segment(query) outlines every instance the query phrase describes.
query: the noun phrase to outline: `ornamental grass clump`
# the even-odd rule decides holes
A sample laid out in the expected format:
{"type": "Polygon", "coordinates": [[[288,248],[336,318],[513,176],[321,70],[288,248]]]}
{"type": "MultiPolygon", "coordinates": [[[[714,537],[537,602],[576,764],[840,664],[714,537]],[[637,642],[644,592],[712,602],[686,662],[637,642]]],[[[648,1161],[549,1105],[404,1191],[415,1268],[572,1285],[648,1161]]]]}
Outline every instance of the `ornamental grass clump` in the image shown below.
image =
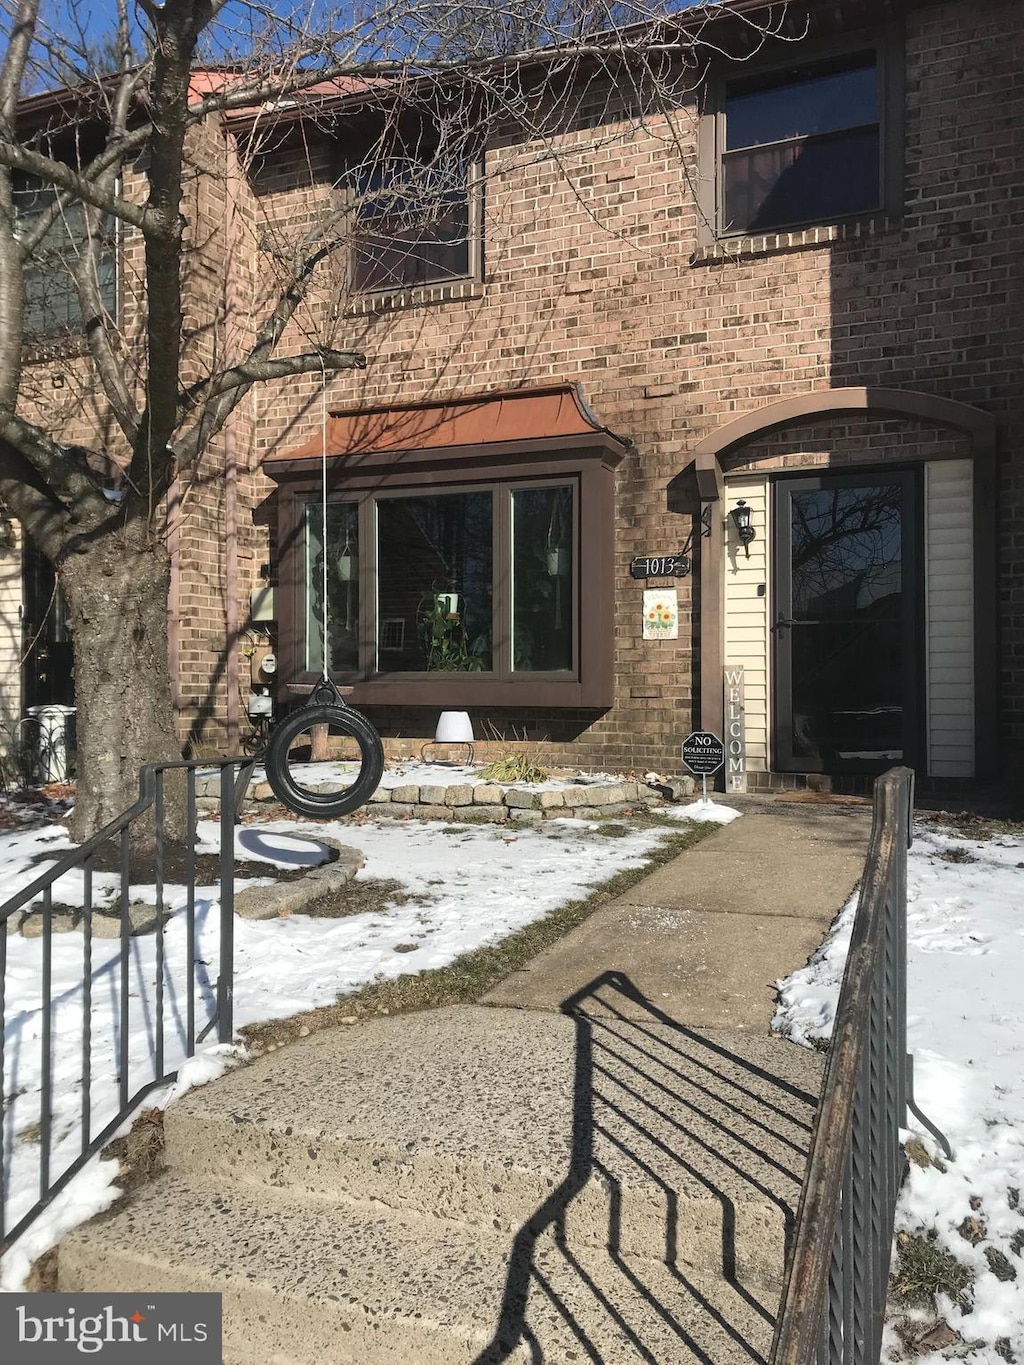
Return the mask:
{"type": "Polygon", "coordinates": [[[527,754],[510,752],[503,755],[482,770],[480,776],[488,781],[503,783],[537,783],[545,781],[551,776],[550,771],[535,764],[527,754]]]}

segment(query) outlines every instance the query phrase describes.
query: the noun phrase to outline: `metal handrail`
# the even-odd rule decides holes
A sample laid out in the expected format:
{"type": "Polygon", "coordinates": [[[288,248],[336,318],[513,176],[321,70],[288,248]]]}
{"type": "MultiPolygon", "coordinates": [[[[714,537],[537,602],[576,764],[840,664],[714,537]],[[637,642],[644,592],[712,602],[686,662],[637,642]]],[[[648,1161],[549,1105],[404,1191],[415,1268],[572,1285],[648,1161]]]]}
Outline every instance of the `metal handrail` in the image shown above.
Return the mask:
{"type": "Polygon", "coordinates": [[[899,1137],[911,1094],[906,1041],[906,859],[912,836],[914,773],[902,767],[889,770],[875,783],[872,831],[803,1185],[771,1356],[771,1365],[875,1365],[879,1362],[896,1203],[905,1160],[899,1137]]]}
{"type": "Polygon", "coordinates": [[[234,829],[236,805],[253,769],[250,758],[149,763],[140,770],[140,795],[136,802],[82,845],[69,852],[0,906],[0,1012],[5,1026],[0,1045],[0,1252],[12,1244],[95,1153],[101,1150],[147,1094],[176,1078],[178,1065],[167,1066],[167,986],[185,986],[184,1020],[177,1020],[180,1061],[190,1057],[216,1026],[218,1042],[230,1042],[233,1032],[234,829]],[[7,999],[8,923],[19,910],[42,900],[38,1152],[38,1199],[9,1225],[10,1175],[16,1156],[9,1111],[17,1102],[17,1090],[7,1093],[7,999]],[[83,873],[80,1095],[77,1154],[58,1153],[60,1169],[54,1172],[54,1021],[53,940],[54,884],[79,868],[83,873]],[[214,1007],[200,1028],[196,1016],[196,970],[207,966],[196,954],[196,877],[197,771],[213,768],[220,772],[219,941],[214,1007]],[[131,834],[137,822],[153,811],[152,850],[155,889],[154,980],[142,980],[136,963],[136,984],[140,997],[149,983],[154,995],[143,1000],[147,1047],[152,1053],[151,1075],[133,1084],[132,1018],[131,834]],[[184,982],[173,980],[165,948],[165,774],[182,771],[186,775],[184,864],[186,889],[184,982]],[[93,863],[100,850],[114,840],[119,841],[118,957],[95,969],[93,942],[93,863]],[[117,999],[118,1017],[109,1057],[97,1059],[93,1004],[93,989],[106,974],[117,999]],[[92,1089],[100,1082],[116,1088],[116,1097],[96,1114],[92,1089]]]}

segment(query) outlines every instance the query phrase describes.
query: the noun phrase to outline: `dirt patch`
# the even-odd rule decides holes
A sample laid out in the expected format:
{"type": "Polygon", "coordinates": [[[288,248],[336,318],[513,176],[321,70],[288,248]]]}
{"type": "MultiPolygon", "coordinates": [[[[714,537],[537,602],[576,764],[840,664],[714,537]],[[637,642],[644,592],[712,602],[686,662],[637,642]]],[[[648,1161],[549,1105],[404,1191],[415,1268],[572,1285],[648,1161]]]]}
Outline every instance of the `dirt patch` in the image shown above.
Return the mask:
{"type": "Polygon", "coordinates": [[[338,918],[364,913],[382,912],[388,905],[431,904],[434,898],[424,893],[409,893],[398,880],[370,879],[355,879],[336,889],[328,892],[305,905],[299,913],[313,917],[338,918]]]}

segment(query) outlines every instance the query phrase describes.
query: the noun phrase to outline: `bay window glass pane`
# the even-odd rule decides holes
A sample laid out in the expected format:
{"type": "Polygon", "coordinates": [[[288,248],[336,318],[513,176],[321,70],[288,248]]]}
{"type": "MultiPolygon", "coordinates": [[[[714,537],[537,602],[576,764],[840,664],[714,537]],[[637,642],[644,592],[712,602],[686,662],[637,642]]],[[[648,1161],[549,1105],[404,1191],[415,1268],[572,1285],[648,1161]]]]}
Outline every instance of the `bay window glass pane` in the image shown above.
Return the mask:
{"type": "MultiPolygon", "coordinates": [[[[356,503],[328,503],[327,518],[327,586],[328,672],[332,674],[356,671],[358,664],[359,619],[358,520],[356,503]]],[[[305,666],[307,671],[321,673],[323,666],[323,503],[307,504],[305,517],[306,649],[305,666]]]]}
{"type": "Polygon", "coordinates": [[[490,491],[380,499],[377,503],[377,670],[381,672],[476,672],[492,670],[493,526],[493,499],[490,491]]]}
{"type": "Polygon", "coordinates": [[[572,669],[574,554],[573,488],[569,487],[519,489],[512,493],[512,572],[513,669],[520,672],[563,671],[572,669]]]}

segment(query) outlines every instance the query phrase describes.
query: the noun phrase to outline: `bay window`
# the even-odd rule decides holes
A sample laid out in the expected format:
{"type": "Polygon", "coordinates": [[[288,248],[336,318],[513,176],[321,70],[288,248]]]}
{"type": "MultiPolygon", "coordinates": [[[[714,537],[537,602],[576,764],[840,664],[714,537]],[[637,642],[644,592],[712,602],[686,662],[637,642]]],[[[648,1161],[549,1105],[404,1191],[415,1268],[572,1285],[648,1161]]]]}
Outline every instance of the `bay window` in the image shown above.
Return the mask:
{"type": "MultiPolygon", "coordinates": [[[[370,492],[328,503],[326,556],[328,664],[330,675],[348,680],[385,675],[475,674],[506,678],[513,674],[570,674],[575,667],[577,493],[574,481],[393,493],[370,492]]],[[[304,501],[304,662],[306,672],[318,673],[323,667],[324,603],[323,502],[304,501]]]]}
{"type": "Polygon", "coordinates": [[[614,562],[615,469],[630,444],[600,424],[575,384],[562,384],[383,408],[355,408],[332,414],[324,430],[298,448],[270,453],[263,466],[276,483],[279,688],[283,703],[308,694],[324,667],[357,706],[435,707],[490,706],[607,709],[614,701],[614,562]]]}

